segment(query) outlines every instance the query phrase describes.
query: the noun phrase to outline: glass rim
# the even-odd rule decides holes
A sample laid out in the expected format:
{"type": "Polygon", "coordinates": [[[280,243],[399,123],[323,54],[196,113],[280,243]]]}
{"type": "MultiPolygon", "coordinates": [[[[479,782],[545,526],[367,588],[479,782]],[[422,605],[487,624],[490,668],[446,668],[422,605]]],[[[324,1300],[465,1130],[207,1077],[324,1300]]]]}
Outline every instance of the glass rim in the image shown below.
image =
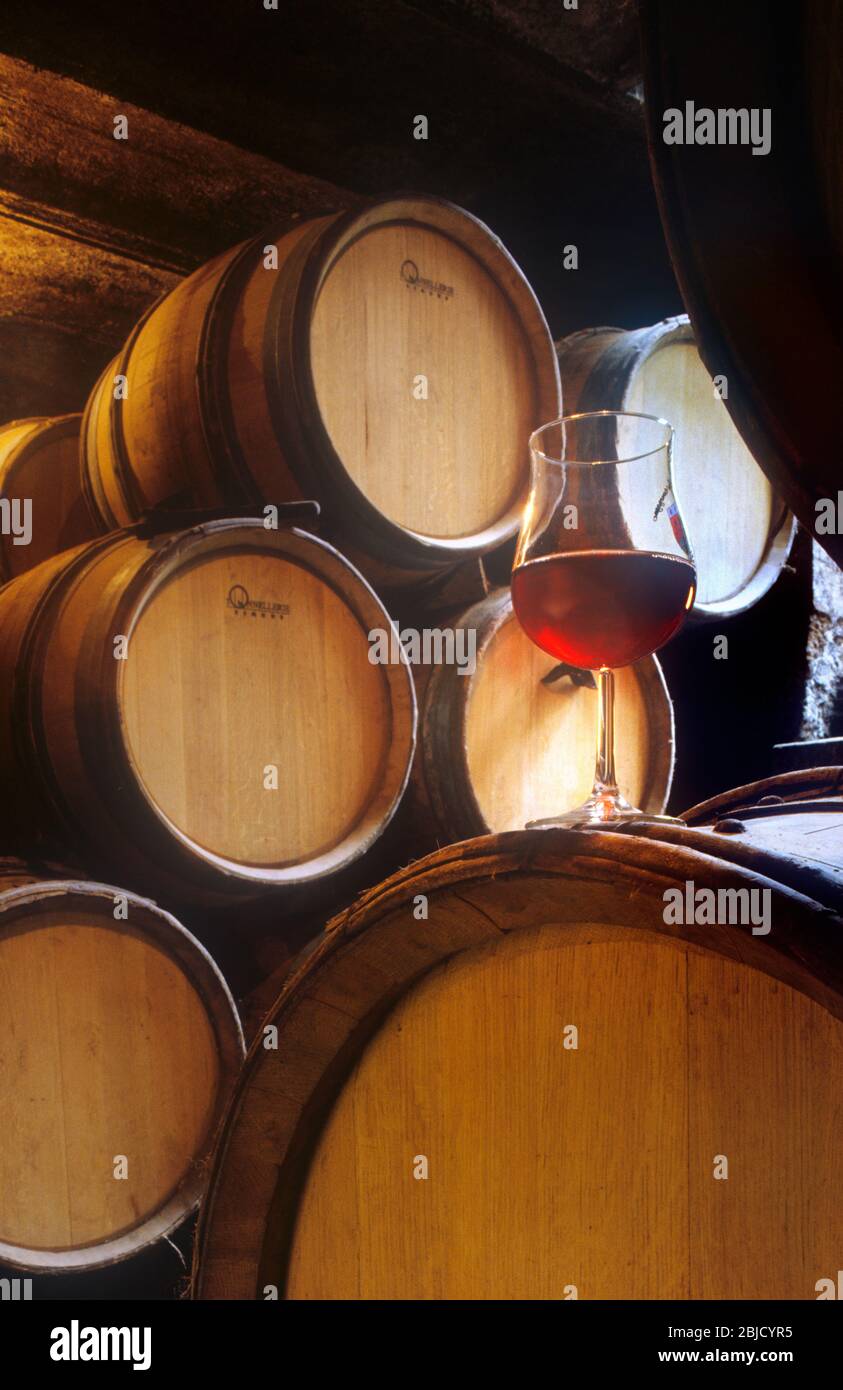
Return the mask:
{"type": "Polygon", "coordinates": [[[542,425],[532,432],[528,442],[531,455],[535,458],[540,458],[546,463],[561,467],[575,466],[588,467],[627,463],[654,456],[664,450],[668,450],[668,460],[675,432],[674,428],[666,418],[642,412],[606,409],[580,412],[561,416],[542,425]],[[560,459],[543,451],[536,442],[541,434],[555,427],[590,419],[613,417],[620,418],[640,419],[664,426],[667,432],[664,441],[656,447],[624,458],[587,460],[569,459],[560,459]]]}

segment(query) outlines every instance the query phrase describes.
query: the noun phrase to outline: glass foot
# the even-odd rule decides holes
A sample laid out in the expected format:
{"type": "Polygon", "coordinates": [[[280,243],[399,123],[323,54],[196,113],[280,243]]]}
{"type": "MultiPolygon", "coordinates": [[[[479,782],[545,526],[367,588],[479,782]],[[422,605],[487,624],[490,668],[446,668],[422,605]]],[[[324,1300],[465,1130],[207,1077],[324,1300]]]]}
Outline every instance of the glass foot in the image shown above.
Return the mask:
{"type": "Polygon", "coordinates": [[[528,822],[526,829],[548,828],[591,829],[619,829],[626,824],[651,823],[685,825],[678,817],[645,812],[633,806],[618,791],[593,791],[582,805],[560,815],[528,822]]]}

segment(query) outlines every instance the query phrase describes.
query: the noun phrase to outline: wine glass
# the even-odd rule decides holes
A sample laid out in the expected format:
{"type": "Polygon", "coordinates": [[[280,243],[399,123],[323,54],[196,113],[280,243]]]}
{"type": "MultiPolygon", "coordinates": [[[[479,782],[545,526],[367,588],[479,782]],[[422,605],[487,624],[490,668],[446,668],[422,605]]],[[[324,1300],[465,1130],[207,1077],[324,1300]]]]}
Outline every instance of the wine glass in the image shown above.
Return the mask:
{"type": "Polygon", "coordinates": [[[672,817],[652,816],[632,806],[618,790],[614,762],[614,670],[629,665],[660,648],[678,631],[692,606],[696,589],[696,569],[672,489],[671,470],[672,426],[662,418],[626,412],[594,411],[562,417],[536,430],[531,437],[532,487],[522,520],[512,575],[512,605],[522,628],[535,644],[565,664],[595,672],[598,691],[598,749],[593,791],[580,807],[532,826],[609,826],[636,818],[673,821],[672,817]]]}

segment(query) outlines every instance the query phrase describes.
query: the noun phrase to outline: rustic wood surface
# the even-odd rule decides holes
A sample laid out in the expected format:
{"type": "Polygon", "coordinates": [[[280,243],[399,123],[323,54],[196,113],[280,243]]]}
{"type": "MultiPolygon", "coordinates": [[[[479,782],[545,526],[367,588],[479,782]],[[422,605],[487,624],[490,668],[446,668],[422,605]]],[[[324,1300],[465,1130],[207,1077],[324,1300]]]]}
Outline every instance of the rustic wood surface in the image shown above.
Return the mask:
{"type": "MultiPolygon", "coordinates": [[[[176,15],[159,0],[150,0],[144,14],[127,14],[119,34],[108,31],[103,5],[87,4],[72,19],[56,0],[46,0],[36,15],[12,0],[5,33],[7,49],[55,71],[79,74],[99,91],[116,93],[189,125],[207,129],[295,168],[338,171],[324,175],[352,188],[419,187],[431,163],[438,182],[469,188],[479,180],[484,137],[525,159],[530,152],[519,140],[530,117],[541,114],[547,127],[548,107],[564,106],[555,129],[560,133],[577,116],[593,142],[613,128],[615,141],[631,147],[640,124],[639,104],[629,95],[640,71],[633,0],[601,0],[566,14],[562,25],[540,5],[429,0],[385,6],[366,0],[351,10],[339,0],[295,3],[280,11],[233,11],[227,0],[186,3],[176,15]],[[441,133],[431,150],[406,139],[407,73],[424,72],[441,133]],[[518,116],[517,130],[508,132],[502,102],[518,116]],[[361,52],[368,56],[365,65],[348,61],[361,52]],[[222,70],[227,81],[222,99],[218,78],[222,70]],[[413,63],[395,62],[399,50],[413,63]]],[[[496,170],[482,171],[490,181],[496,170]]]]}
{"type": "Polygon", "coordinates": [[[664,944],[644,931],[536,926],[452,959],[404,997],[371,1041],[343,1089],[319,1139],[298,1208],[285,1288],[288,1299],[561,1299],[571,1284],[585,1299],[812,1297],[819,1272],[832,1267],[840,1223],[834,1171],[843,1129],[834,1095],[843,1053],[843,1025],[812,1001],[755,970],[698,949],[664,944]],[[579,1028],[578,1051],[563,1049],[563,1029],[572,1022],[579,1028]],[[413,1159],[422,1153],[430,1164],[428,1181],[413,1180],[413,1159]],[[716,1154],[729,1158],[729,1181],[712,1179],[716,1154]],[[804,1040],[795,1058],[793,1036],[804,1040]]]}
{"type": "Polygon", "coordinates": [[[843,797],[843,769],[838,764],[782,772],[761,780],[732,789],[686,810],[682,817],[688,824],[711,823],[724,816],[738,815],[743,807],[765,805],[773,807],[780,801],[784,803],[831,799],[843,797]]]}

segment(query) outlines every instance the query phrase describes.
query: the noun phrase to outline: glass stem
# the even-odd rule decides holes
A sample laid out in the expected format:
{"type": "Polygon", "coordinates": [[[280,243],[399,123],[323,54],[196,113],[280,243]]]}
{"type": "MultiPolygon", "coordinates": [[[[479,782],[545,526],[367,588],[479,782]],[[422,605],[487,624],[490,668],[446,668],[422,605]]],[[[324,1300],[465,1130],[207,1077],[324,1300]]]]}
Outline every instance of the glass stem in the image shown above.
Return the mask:
{"type": "Polygon", "coordinates": [[[614,759],[614,672],[607,669],[596,672],[598,691],[598,746],[593,795],[618,796],[614,759]]]}

